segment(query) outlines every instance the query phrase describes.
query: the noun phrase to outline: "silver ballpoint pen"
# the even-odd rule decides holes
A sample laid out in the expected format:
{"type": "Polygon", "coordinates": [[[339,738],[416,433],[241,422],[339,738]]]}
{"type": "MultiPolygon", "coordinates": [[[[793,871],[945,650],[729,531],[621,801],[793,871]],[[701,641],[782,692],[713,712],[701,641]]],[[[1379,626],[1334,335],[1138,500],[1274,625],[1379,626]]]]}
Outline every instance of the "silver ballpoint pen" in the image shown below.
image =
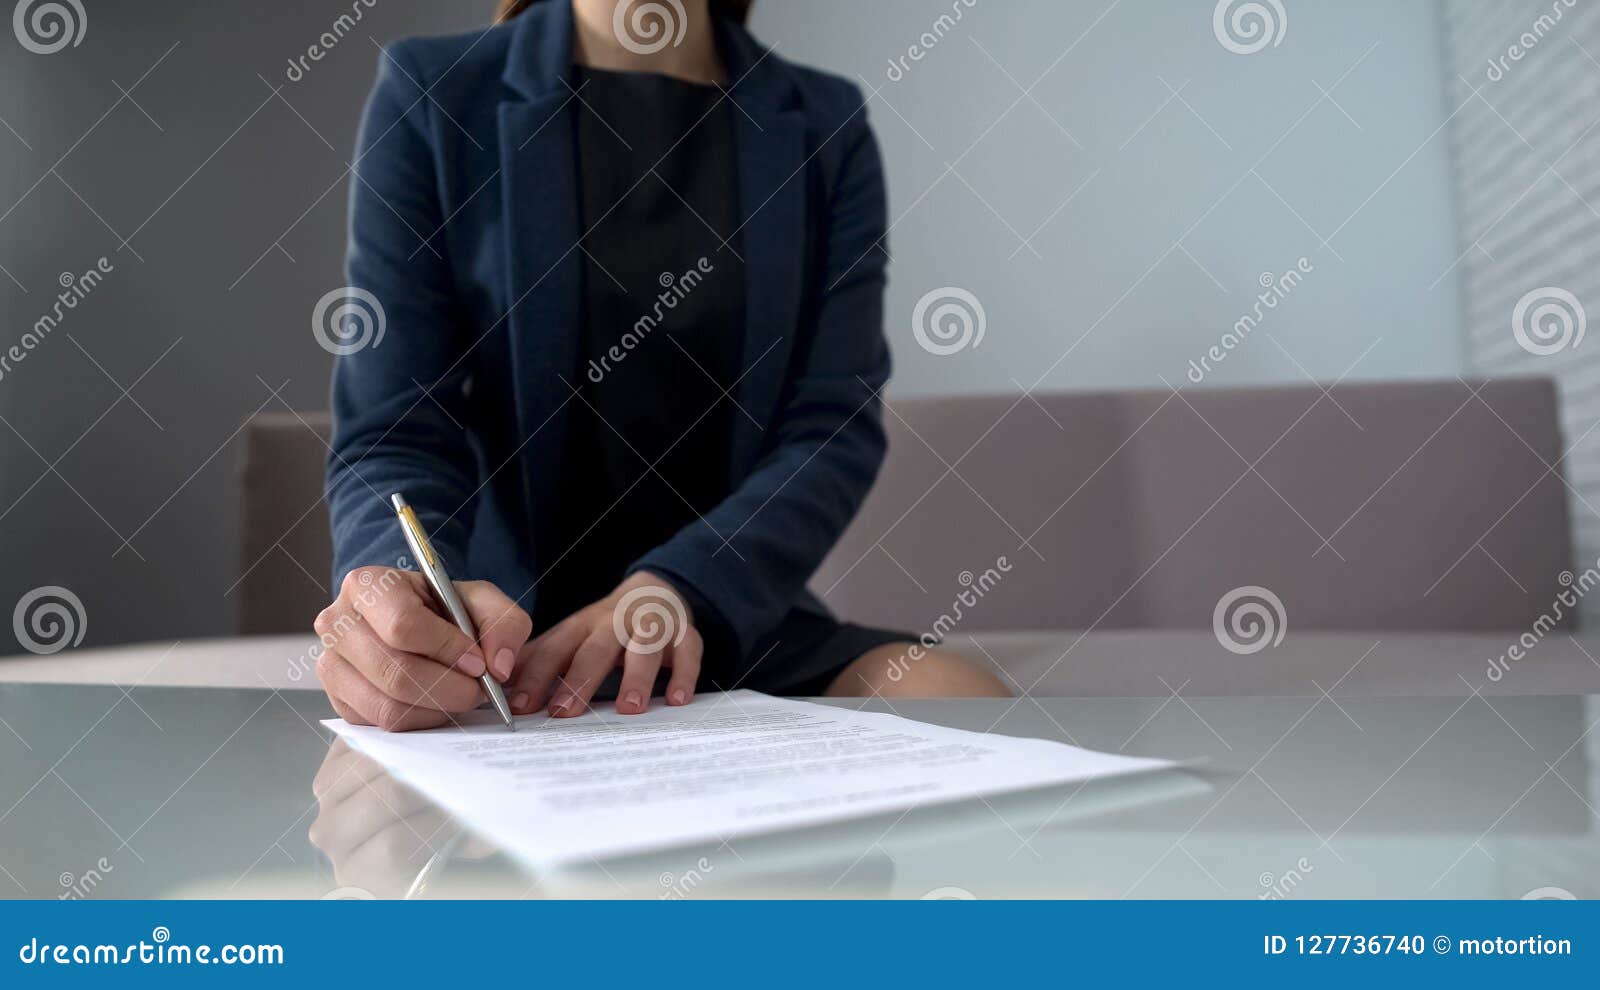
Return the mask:
{"type": "MultiPolygon", "coordinates": [[[[457,627],[476,644],[478,632],[455,590],[454,586],[413,511],[401,494],[395,493],[390,498],[406,540],[422,574],[437,600],[457,627]]],[[[479,679],[484,691],[509,730],[516,731],[513,717],[502,688],[487,670],[479,679]]]]}

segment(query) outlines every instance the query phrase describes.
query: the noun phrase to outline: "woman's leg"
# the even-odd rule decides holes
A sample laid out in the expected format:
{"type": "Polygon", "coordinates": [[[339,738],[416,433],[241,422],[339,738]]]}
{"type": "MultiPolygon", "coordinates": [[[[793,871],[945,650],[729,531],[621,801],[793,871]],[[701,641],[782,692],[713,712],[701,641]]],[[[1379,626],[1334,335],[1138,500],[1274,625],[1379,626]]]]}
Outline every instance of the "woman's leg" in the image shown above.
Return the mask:
{"type": "Polygon", "coordinates": [[[865,653],[848,665],[828,686],[824,695],[835,697],[864,697],[879,695],[890,698],[985,697],[1009,697],[1013,694],[998,677],[980,665],[949,652],[932,650],[908,642],[884,644],[865,653]]]}

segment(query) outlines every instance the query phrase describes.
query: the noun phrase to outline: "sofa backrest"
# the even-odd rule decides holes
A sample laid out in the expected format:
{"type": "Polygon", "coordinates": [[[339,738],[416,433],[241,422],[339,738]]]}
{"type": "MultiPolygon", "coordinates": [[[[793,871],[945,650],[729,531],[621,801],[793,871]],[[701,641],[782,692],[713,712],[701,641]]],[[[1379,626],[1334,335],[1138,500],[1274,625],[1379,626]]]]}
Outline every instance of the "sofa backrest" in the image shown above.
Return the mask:
{"type": "Polygon", "coordinates": [[[960,607],[961,631],[1018,628],[1205,628],[1212,624],[1219,601],[1238,588],[1261,587],[1277,595],[1290,625],[1303,629],[1527,629],[1551,606],[1572,563],[1555,390],[1547,379],[1341,384],[1325,394],[1318,386],[1070,393],[901,401],[884,414],[891,445],[887,466],[856,520],[811,583],[831,607],[846,617],[922,634],[960,607]],[[977,603],[970,588],[969,578],[988,590],[977,603]]]}
{"type": "MultiPolygon", "coordinates": [[[[890,456],[861,512],[810,584],[841,616],[919,634],[1002,629],[1201,628],[1211,627],[1219,602],[1240,588],[1264,588],[1279,599],[1288,624],[1301,629],[1523,629],[1548,611],[1571,571],[1570,535],[1554,387],[1544,379],[1418,382],[1244,388],[1047,394],[898,400],[884,410],[890,456]]],[[[329,599],[330,549],[322,480],[329,425],[327,415],[278,413],[258,415],[245,433],[239,630],[246,633],[302,631],[329,599]]]]}

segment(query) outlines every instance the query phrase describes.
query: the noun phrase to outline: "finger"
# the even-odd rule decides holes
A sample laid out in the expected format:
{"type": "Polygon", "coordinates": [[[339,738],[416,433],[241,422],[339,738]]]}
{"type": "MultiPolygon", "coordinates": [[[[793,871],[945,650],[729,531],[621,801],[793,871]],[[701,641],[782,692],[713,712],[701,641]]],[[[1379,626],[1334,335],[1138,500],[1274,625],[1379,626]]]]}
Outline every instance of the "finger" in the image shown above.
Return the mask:
{"type": "Polygon", "coordinates": [[[529,614],[492,583],[481,581],[456,582],[456,589],[478,632],[479,645],[496,680],[504,683],[511,677],[518,652],[526,643],[532,631],[532,623],[529,614]]]}
{"type": "Polygon", "coordinates": [[[640,714],[647,710],[657,674],[661,666],[663,644],[644,643],[636,638],[629,642],[623,653],[623,675],[618,691],[616,709],[619,714],[640,714]]]}
{"type": "Polygon", "coordinates": [[[347,634],[340,647],[339,654],[357,669],[368,682],[383,694],[403,704],[454,713],[470,711],[482,702],[482,689],[478,680],[426,657],[402,651],[386,645],[361,619],[347,634]]]}
{"type": "Polygon", "coordinates": [[[529,714],[541,710],[550,698],[556,680],[570,665],[570,654],[558,654],[552,651],[535,654],[530,645],[522,651],[517,671],[511,683],[507,685],[507,693],[513,712],[517,714],[529,714]]]}
{"type": "Polygon", "coordinates": [[[339,697],[337,687],[330,681],[329,672],[334,671],[336,654],[332,649],[324,649],[317,657],[314,670],[336,714],[351,725],[370,725],[371,723],[358,711],[339,697]]]}
{"type": "Polygon", "coordinates": [[[703,640],[697,630],[691,627],[685,632],[682,642],[673,648],[671,674],[666,687],[665,696],[669,705],[678,706],[687,704],[692,701],[701,667],[703,652],[703,640]]]}
{"type": "Polygon", "coordinates": [[[358,673],[354,673],[349,663],[332,650],[323,652],[316,662],[315,671],[331,702],[340,715],[353,725],[371,726],[375,724],[367,715],[362,707],[349,697],[350,692],[361,690],[364,683],[358,673]]]}
{"type": "Polygon", "coordinates": [[[315,796],[322,805],[330,807],[338,805],[350,799],[352,795],[372,782],[385,776],[387,772],[376,762],[364,758],[359,761],[343,762],[336,776],[332,773],[324,780],[321,773],[313,788],[315,796]]]}
{"type": "Polygon", "coordinates": [[[360,714],[337,698],[330,695],[329,700],[336,713],[350,725],[371,725],[360,714]]]}
{"type": "Polygon", "coordinates": [[[420,576],[405,571],[385,571],[376,580],[369,575],[374,569],[362,568],[351,572],[346,578],[336,608],[341,602],[361,616],[383,642],[394,649],[429,658],[446,666],[455,666],[469,677],[478,677],[487,669],[483,655],[472,639],[430,607],[420,576]]]}
{"type": "Polygon", "coordinates": [[[344,801],[321,801],[319,813],[308,832],[308,838],[333,859],[347,854],[392,823],[422,812],[438,813],[434,804],[389,776],[364,782],[344,801]]]}
{"type": "Polygon", "coordinates": [[[435,810],[391,823],[345,854],[335,866],[337,881],[383,892],[394,898],[403,893],[436,850],[437,846],[430,838],[438,833],[446,820],[435,810]]]}
{"type": "Polygon", "coordinates": [[[430,708],[411,706],[385,695],[363,677],[353,664],[337,653],[325,652],[318,660],[317,673],[330,693],[355,712],[361,720],[359,724],[374,725],[390,732],[435,727],[450,722],[451,715],[430,708]]]}
{"type": "Polygon", "coordinates": [[[358,792],[380,781],[393,779],[381,764],[357,750],[351,749],[340,738],[336,743],[337,752],[331,750],[313,781],[313,794],[322,806],[332,808],[349,800],[358,792]]]}
{"type": "Polygon", "coordinates": [[[598,686],[615,666],[623,649],[608,622],[596,625],[575,654],[570,668],[557,688],[550,706],[551,714],[558,717],[574,716],[584,711],[598,686]]]}
{"type": "Polygon", "coordinates": [[[334,712],[338,712],[339,717],[351,725],[373,725],[364,715],[338,699],[330,696],[328,700],[333,706],[334,712]]]}
{"type": "Polygon", "coordinates": [[[370,834],[387,822],[402,819],[424,810],[437,808],[436,804],[411,787],[386,774],[363,782],[338,810],[342,812],[348,807],[348,817],[368,822],[365,833],[370,834]]]}
{"type": "Polygon", "coordinates": [[[512,710],[520,715],[541,710],[550,698],[557,677],[569,668],[574,654],[587,636],[589,630],[575,614],[527,644],[521,652],[518,671],[509,690],[512,710]]]}
{"type": "Polygon", "coordinates": [[[312,784],[313,796],[320,800],[339,800],[362,781],[381,775],[385,772],[379,763],[352,748],[341,738],[336,738],[315,775],[312,784]]]}

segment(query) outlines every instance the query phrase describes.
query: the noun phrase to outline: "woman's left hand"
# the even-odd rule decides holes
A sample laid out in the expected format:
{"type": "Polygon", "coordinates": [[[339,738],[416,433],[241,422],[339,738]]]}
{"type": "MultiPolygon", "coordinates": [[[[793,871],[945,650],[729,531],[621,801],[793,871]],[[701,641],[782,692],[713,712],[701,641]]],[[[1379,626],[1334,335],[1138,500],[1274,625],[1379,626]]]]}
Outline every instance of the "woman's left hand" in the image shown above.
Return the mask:
{"type": "Polygon", "coordinates": [[[601,682],[621,662],[623,673],[615,708],[620,715],[646,712],[659,669],[666,666],[672,671],[664,693],[668,705],[681,706],[692,701],[704,646],[683,596],[664,579],[647,571],[638,571],[622,582],[610,595],[578,611],[527,644],[520,653],[518,667],[506,689],[514,713],[533,713],[548,704],[552,717],[568,717],[583,713],[601,682]]]}

